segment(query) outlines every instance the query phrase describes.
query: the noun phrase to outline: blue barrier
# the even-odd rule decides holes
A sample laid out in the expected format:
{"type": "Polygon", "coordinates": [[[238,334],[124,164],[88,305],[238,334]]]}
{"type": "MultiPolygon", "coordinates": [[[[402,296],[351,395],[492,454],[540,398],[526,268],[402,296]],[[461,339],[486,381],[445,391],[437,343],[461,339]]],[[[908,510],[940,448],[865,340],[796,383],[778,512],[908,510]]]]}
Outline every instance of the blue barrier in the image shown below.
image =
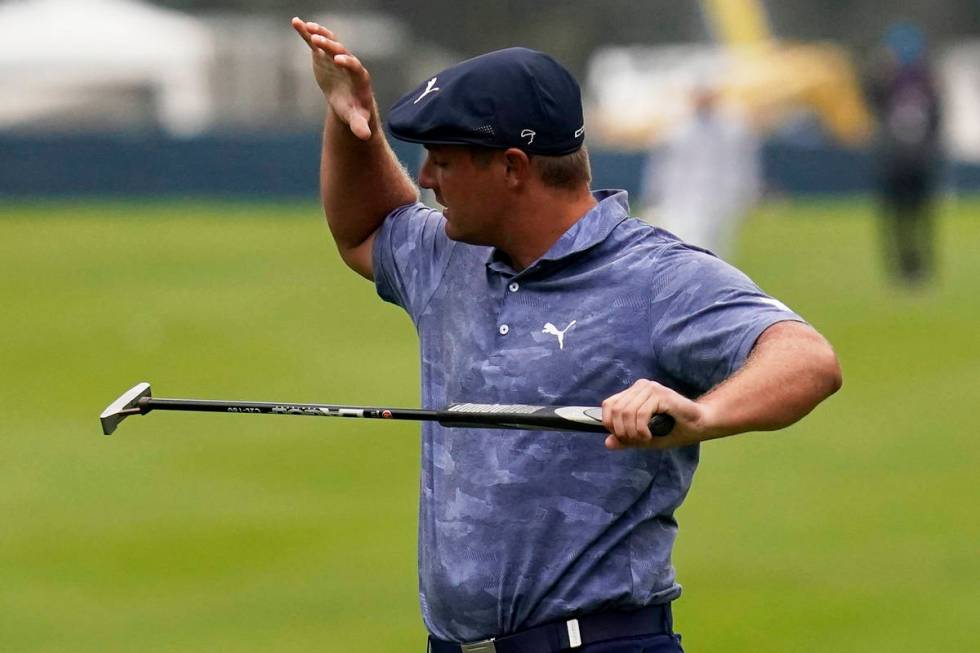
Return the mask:
{"type": "MultiPolygon", "coordinates": [[[[264,136],[204,136],[191,139],[174,139],[161,136],[89,135],[35,138],[0,136],[0,195],[14,196],[155,195],[185,194],[194,195],[256,195],[316,196],[318,189],[320,134],[264,136]]],[[[421,147],[393,142],[396,153],[410,169],[417,168],[421,147]]]]}
{"type": "MultiPolygon", "coordinates": [[[[160,135],[74,135],[39,137],[0,135],[0,197],[143,195],[317,196],[320,140],[318,133],[266,135],[210,135],[181,140],[160,135]]],[[[762,149],[763,166],[767,187],[788,195],[869,192],[872,188],[872,157],[867,151],[825,147],[806,147],[771,142],[762,149]]],[[[639,197],[644,154],[592,149],[591,154],[595,188],[626,188],[635,199],[639,197]]],[[[950,165],[947,181],[957,190],[980,190],[980,166],[950,165]]],[[[423,153],[419,146],[395,141],[391,145],[409,170],[416,173],[423,153]]]]}

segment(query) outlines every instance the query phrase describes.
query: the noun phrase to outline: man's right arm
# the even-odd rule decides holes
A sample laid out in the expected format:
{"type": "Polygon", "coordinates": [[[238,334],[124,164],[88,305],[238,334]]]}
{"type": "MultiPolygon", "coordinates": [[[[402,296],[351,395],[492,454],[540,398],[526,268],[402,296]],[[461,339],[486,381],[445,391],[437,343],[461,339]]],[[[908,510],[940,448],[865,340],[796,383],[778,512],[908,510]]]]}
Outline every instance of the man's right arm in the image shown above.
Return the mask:
{"type": "Polygon", "coordinates": [[[321,196],[327,221],[342,258],[349,267],[368,279],[373,279],[372,248],[375,234],[387,215],[395,208],[418,200],[418,191],[385,140],[367,69],[335,37],[333,33],[318,24],[294,18],[291,24],[311,48],[314,76],[324,94],[326,111],[321,159],[321,196]]]}

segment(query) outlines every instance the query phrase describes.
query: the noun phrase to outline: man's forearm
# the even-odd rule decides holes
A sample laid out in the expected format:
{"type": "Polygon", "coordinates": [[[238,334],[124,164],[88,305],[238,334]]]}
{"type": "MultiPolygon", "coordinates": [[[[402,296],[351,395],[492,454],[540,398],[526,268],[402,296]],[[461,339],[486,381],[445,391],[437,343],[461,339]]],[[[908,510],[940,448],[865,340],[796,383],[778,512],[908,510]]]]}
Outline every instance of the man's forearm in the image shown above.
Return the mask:
{"type": "Polygon", "coordinates": [[[767,329],[758,340],[746,364],[734,375],[698,400],[706,412],[702,439],[711,439],[748,431],[776,430],[794,423],[806,415],[824,399],[838,390],[842,382],[841,371],[836,356],[828,342],[812,328],[798,322],[780,322],[767,329]]]}
{"type": "Polygon", "coordinates": [[[372,133],[368,140],[358,139],[328,106],[326,113],[321,160],[321,196],[328,225],[338,246],[342,251],[358,246],[374,233],[387,214],[396,207],[415,201],[418,196],[418,191],[386,141],[378,116],[377,107],[373,108],[369,125],[372,133]]]}

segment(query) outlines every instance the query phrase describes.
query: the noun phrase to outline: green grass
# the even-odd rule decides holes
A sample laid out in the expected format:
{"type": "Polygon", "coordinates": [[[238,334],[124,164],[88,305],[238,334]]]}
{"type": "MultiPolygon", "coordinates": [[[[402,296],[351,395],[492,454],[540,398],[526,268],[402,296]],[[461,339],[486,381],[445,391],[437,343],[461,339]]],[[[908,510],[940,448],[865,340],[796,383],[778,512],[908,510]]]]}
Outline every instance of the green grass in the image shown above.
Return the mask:
{"type": "MultiPolygon", "coordinates": [[[[423,635],[417,608],[415,558],[418,442],[416,425],[170,413],[131,419],[111,438],[102,437],[95,417],[108,402],[136,381],[151,380],[158,395],[414,405],[418,402],[416,348],[412,324],[399,310],[378,300],[370,284],[343,270],[314,204],[171,203],[137,202],[6,204],[0,215],[0,651],[421,651],[423,635]]],[[[980,567],[977,507],[980,452],[973,415],[980,393],[980,202],[948,206],[941,228],[942,275],[936,287],[915,293],[889,287],[881,274],[871,206],[859,200],[769,205],[746,226],[738,262],[760,285],[798,310],[831,339],[844,362],[845,388],[807,419],[785,431],[706,444],[691,496],[679,514],[681,530],[675,561],[686,591],[675,611],[688,651],[963,651],[980,649],[980,567]]]]}

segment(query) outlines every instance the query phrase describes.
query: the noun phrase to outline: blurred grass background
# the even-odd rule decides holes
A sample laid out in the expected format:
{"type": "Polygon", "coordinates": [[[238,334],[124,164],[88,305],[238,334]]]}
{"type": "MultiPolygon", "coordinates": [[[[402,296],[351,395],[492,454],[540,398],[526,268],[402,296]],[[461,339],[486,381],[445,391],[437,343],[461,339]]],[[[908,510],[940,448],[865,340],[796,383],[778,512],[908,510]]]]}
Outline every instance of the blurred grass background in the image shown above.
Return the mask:
{"type": "MultiPolygon", "coordinates": [[[[163,413],[129,420],[110,438],[101,435],[96,415],[136,381],[151,381],[156,395],[412,406],[419,402],[414,329],[401,311],[378,300],[371,285],[343,269],[314,203],[167,202],[141,201],[7,203],[0,208],[0,519],[0,651],[423,651],[416,592],[415,550],[418,448],[417,424],[163,413]]],[[[738,263],[764,288],[799,311],[835,343],[845,371],[845,388],[800,424],[780,433],[754,435],[707,444],[692,493],[678,515],[682,526],[675,561],[686,593],[676,605],[676,620],[688,651],[980,651],[980,565],[977,511],[979,454],[974,416],[980,389],[980,200],[947,205],[940,230],[941,274],[935,287],[912,293],[889,287],[881,270],[872,204],[861,200],[768,204],[745,227],[738,263]]]]}

